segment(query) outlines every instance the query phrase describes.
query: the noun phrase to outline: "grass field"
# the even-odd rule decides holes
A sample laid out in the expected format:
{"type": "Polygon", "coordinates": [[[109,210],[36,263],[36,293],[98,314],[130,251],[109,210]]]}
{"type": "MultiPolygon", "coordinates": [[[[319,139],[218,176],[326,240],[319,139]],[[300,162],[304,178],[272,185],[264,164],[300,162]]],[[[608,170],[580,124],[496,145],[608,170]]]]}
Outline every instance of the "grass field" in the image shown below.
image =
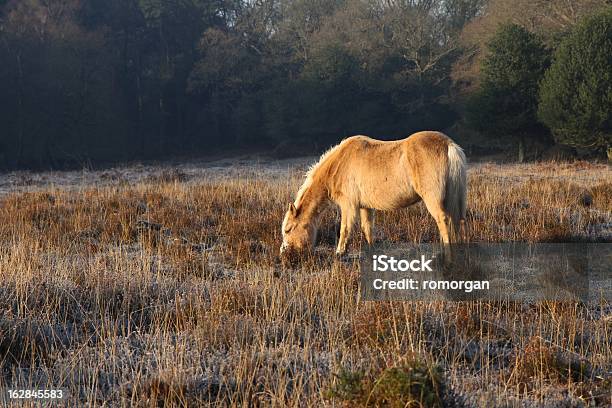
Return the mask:
{"type": "MultiPolygon", "coordinates": [[[[133,167],[95,172],[0,174],[0,388],[67,389],[66,406],[197,406],[201,405],[344,406],[606,406],[612,403],[612,306],[545,302],[533,304],[473,302],[360,302],[358,264],[333,261],[336,211],[327,213],[318,250],[295,267],[285,267],[278,258],[281,216],[301,182],[307,160],[279,162],[221,162],[211,166],[133,167]]],[[[489,242],[514,241],[549,242],[582,241],[612,242],[612,169],[607,165],[580,162],[515,165],[477,164],[470,169],[468,218],[471,240],[489,242]]],[[[377,240],[429,242],[437,240],[436,226],[422,204],[405,210],[377,215],[377,240]]],[[[359,235],[351,240],[351,251],[359,251],[359,235]]]]}

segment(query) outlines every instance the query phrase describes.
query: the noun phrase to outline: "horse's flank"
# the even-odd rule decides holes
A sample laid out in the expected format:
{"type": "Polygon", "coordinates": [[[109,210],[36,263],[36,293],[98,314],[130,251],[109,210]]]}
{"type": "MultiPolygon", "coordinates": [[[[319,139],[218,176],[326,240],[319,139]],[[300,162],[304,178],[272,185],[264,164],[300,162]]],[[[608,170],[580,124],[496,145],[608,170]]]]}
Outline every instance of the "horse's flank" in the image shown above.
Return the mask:
{"type": "MultiPolygon", "coordinates": [[[[429,131],[416,133],[405,139],[394,141],[380,141],[364,136],[354,136],[346,139],[323,154],[318,162],[309,170],[293,204],[295,220],[301,224],[317,226],[319,217],[327,202],[331,200],[341,207],[342,219],[338,252],[344,253],[346,245],[346,240],[359,213],[366,240],[371,243],[373,210],[392,210],[402,208],[423,200],[427,208],[437,222],[443,242],[450,242],[456,239],[460,224],[465,217],[466,197],[466,161],[462,149],[443,133],[429,131]]],[[[285,224],[291,224],[291,215],[289,210],[283,226],[285,246],[290,241],[285,224]]]]}

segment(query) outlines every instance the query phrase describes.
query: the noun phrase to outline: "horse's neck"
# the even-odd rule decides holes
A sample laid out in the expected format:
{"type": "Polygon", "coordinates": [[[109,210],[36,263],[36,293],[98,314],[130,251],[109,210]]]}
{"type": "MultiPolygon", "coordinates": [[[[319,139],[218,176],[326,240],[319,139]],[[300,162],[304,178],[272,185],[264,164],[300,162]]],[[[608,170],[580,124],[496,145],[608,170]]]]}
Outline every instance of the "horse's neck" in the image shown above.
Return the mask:
{"type": "Polygon", "coordinates": [[[301,197],[299,205],[303,217],[307,220],[317,223],[321,214],[324,210],[328,201],[328,196],[324,187],[319,183],[313,181],[304,191],[301,197]]]}

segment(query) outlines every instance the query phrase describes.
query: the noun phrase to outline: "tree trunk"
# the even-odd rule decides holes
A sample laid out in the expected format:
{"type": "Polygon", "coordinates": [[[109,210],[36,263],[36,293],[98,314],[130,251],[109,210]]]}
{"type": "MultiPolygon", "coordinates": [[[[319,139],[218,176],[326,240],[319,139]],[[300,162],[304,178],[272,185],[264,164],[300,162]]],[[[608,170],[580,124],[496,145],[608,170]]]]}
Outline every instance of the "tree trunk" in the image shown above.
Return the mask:
{"type": "Polygon", "coordinates": [[[524,138],[522,135],[519,139],[518,144],[518,162],[520,163],[524,163],[525,159],[525,143],[524,138]]]}
{"type": "Polygon", "coordinates": [[[144,120],[143,105],[142,74],[142,59],[140,51],[138,51],[137,58],[136,89],[137,87],[137,100],[138,118],[137,129],[139,144],[139,149],[140,151],[136,153],[136,156],[142,157],[146,156],[146,144],[144,130],[144,126],[143,122],[144,120]]]}
{"type": "Polygon", "coordinates": [[[17,144],[16,165],[20,166],[22,163],[24,151],[25,122],[24,103],[24,76],[22,63],[21,52],[19,51],[17,55],[18,73],[18,139],[17,144]]]}

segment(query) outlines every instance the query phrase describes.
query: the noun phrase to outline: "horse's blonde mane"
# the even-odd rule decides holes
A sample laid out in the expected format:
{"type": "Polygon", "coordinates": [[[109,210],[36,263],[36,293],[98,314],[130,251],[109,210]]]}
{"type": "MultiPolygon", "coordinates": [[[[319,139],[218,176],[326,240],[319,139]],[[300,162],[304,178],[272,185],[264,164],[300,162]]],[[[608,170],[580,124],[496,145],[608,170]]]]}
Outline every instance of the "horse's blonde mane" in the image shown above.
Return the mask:
{"type": "Polygon", "coordinates": [[[334,146],[329,148],[322,154],[317,162],[311,165],[305,174],[305,180],[304,182],[298,191],[294,204],[296,208],[299,207],[302,198],[305,192],[312,184],[315,172],[331,155],[334,152],[338,149],[344,140],[343,141],[334,146]]]}

